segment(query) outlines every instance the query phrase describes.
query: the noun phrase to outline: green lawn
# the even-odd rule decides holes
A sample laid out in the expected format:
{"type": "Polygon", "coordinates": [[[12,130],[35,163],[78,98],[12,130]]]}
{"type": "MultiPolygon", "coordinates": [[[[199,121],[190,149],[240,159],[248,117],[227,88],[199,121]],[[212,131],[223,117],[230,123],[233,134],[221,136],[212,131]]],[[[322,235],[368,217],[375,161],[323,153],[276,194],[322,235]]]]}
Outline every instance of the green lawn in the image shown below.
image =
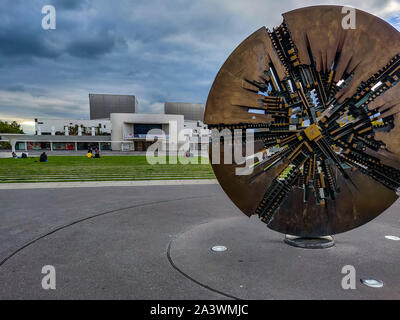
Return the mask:
{"type": "Polygon", "coordinates": [[[214,179],[215,177],[210,164],[201,164],[201,158],[190,158],[199,164],[189,164],[183,165],[178,160],[178,164],[158,164],[152,165],[148,163],[145,156],[105,156],[99,159],[89,159],[83,156],[48,156],[48,163],[40,163],[38,157],[25,159],[0,159],[0,183],[35,182],[88,181],[116,181],[139,180],[157,180],[194,179],[214,179]]]}

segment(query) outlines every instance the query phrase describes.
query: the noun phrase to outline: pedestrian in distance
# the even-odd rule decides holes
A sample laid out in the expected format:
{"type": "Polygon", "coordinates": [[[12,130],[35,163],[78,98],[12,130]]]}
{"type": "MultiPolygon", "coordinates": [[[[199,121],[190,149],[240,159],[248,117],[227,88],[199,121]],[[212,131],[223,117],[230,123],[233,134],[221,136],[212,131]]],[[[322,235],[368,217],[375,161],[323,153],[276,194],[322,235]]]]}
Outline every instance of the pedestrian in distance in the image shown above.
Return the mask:
{"type": "Polygon", "coordinates": [[[40,162],[48,162],[47,155],[44,151],[40,156],[40,162]]]}

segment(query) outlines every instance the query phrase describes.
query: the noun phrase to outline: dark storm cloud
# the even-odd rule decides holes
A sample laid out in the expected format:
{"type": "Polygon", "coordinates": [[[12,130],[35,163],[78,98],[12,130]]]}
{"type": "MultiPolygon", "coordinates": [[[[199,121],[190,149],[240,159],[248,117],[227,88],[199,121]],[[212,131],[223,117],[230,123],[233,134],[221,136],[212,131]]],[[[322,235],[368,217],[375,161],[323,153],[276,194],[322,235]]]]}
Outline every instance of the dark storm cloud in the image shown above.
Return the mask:
{"type": "Polygon", "coordinates": [[[119,46],[126,47],[126,41],[123,39],[104,34],[102,35],[97,35],[81,39],[73,40],[66,46],[66,53],[70,54],[71,56],[83,58],[97,58],[105,54],[110,53],[119,46]]]}
{"type": "Polygon", "coordinates": [[[0,53],[6,60],[6,57],[14,58],[20,56],[52,58],[58,57],[62,52],[61,50],[54,47],[45,36],[42,32],[32,32],[20,30],[0,29],[0,53]]]}
{"type": "MultiPolygon", "coordinates": [[[[233,49],[245,38],[261,26],[273,27],[281,22],[281,13],[298,7],[316,4],[316,0],[287,0],[283,1],[259,0],[159,0],[1,0],[0,5],[0,116],[33,118],[38,117],[61,117],[84,118],[88,116],[88,92],[134,94],[139,98],[141,112],[160,112],[165,101],[205,102],[210,87],[218,69],[233,49]],[[41,29],[42,5],[56,6],[57,30],[45,30],[41,29]]],[[[384,17],[399,17],[400,0],[355,0],[352,5],[384,17]]],[[[320,0],[317,2],[327,4],[331,0],[320,0]]],[[[347,5],[347,0],[339,1],[347,5]]]]}
{"type": "Polygon", "coordinates": [[[83,8],[87,6],[91,1],[85,0],[51,0],[50,3],[52,5],[58,8],[59,9],[64,9],[71,10],[83,8]]]}
{"type": "Polygon", "coordinates": [[[4,87],[0,86],[0,90],[3,90],[8,92],[23,93],[28,93],[34,97],[42,96],[48,93],[48,92],[45,88],[31,87],[27,87],[26,85],[20,84],[14,84],[10,85],[4,85],[4,87]]]}

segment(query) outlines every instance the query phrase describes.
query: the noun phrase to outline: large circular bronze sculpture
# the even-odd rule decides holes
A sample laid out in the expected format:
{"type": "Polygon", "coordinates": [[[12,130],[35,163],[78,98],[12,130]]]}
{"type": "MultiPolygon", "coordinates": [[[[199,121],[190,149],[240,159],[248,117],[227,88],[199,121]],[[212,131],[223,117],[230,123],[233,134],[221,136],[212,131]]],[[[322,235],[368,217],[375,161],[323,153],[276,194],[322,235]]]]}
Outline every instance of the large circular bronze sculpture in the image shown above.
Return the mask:
{"type": "MultiPolygon", "coordinates": [[[[213,169],[223,189],[235,204],[248,216],[257,214],[271,229],[288,234],[310,237],[329,235],[344,232],[357,227],[373,219],[393,204],[400,186],[400,125],[399,121],[400,85],[400,34],[389,24],[377,17],[359,10],[355,11],[355,29],[343,28],[343,21],[346,15],[339,6],[317,6],[299,9],[283,14],[283,23],[271,31],[263,27],[251,35],[236,48],[221,68],[210,91],[205,112],[205,121],[211,129],[245,129],[254,131],[254,153],[259,155],[249,175],[236,175],[237,164],[213,164],[213,169]]],[[[224,150],[221,146],[220,155],[223,160],[224,150]]],[[[227,143],[218,139],[213,144],[227,143]]]]}

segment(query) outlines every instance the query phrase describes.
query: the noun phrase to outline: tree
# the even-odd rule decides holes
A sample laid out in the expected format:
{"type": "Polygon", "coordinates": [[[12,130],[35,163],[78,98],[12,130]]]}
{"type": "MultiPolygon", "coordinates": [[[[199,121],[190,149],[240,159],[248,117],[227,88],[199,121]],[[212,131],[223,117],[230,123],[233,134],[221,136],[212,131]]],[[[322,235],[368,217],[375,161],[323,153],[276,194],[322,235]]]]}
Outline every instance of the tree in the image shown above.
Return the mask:
{"type": "Polygon", "coordinates": [[[73,127],[71,127],[73,126],[69,127],[69,135],[74,135],[74,136],[78,135],[79,127],[77,124],[73,127]]]}
{"type": "Polygon", "coordinates": [[[0,133],[11,133],[20,134],[24,134],[20,124],[15,121],[9,123],[6,121],[4,121],[0,120],[0,133]]]}
{"type": "MultiPolygon", "coordinates": [[[[20,134],[24,134],[20,124],[15,121],[9,123],[6,121],[4,121],[0,120],[0,133],[9,133],[20,134]]],[[[9,142],[0,142],[0,149],[11,149],[11,146],[9,142]]]]}

